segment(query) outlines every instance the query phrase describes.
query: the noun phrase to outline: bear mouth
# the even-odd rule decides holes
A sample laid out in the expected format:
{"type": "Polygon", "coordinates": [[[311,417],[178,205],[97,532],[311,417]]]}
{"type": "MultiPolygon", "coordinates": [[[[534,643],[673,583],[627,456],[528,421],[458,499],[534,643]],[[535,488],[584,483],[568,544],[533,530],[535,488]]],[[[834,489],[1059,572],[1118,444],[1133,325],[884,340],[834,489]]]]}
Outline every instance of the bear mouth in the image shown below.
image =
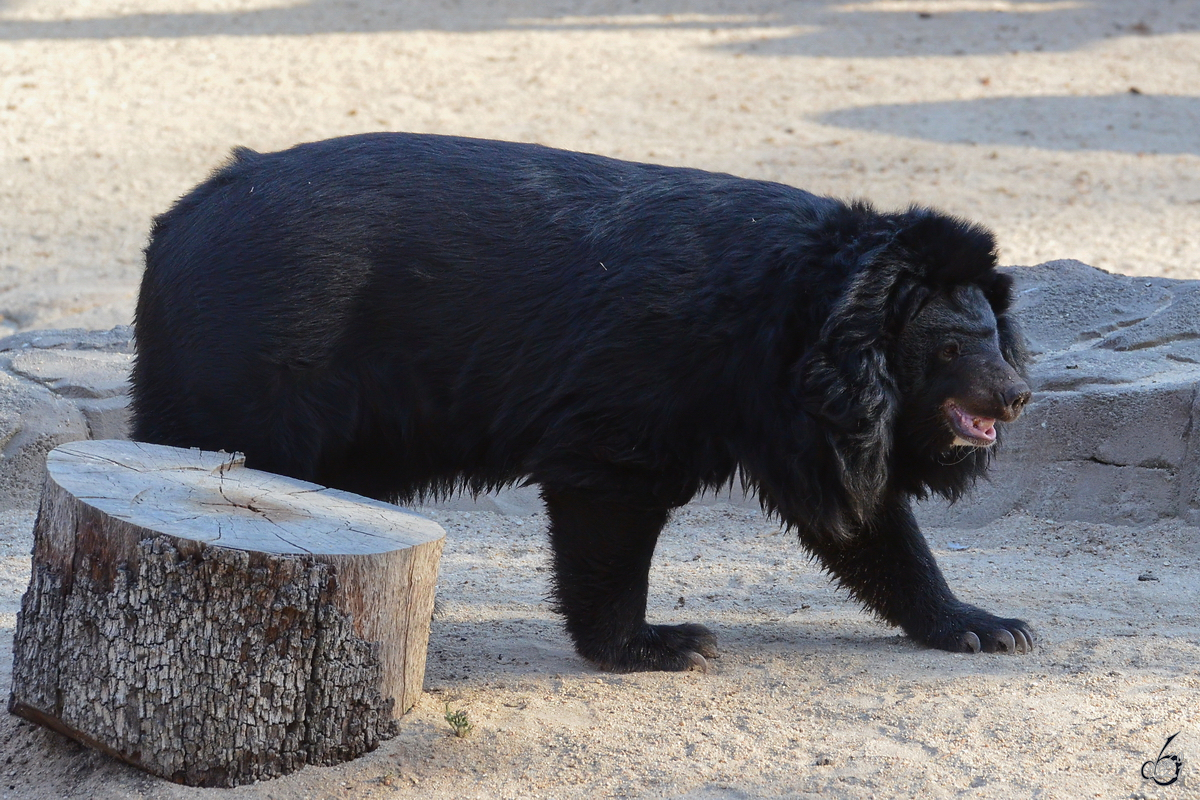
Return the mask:
{"type": "Polygon", "coordinates": [[[944,405],[944,412],[951,429],[955,436],[952,444],[956,446],[989,447],[995,443],[997,436],[995,424],[997,419],[972,413],[952,400],[948,400],[944,405]]]}

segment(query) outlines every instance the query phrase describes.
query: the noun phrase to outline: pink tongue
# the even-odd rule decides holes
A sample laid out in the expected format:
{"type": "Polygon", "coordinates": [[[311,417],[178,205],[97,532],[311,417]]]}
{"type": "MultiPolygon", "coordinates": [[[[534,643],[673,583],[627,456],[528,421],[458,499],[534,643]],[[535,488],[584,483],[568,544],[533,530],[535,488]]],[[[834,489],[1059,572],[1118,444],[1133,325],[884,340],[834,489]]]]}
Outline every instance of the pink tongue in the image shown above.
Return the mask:
{"type": "Polygon", "coordinates": [[[989,441],[994,441],[996,437],[995,422],[993,418],[971,416],[956,406],[952,409],[959,431],[965,435],[989,441]]]}

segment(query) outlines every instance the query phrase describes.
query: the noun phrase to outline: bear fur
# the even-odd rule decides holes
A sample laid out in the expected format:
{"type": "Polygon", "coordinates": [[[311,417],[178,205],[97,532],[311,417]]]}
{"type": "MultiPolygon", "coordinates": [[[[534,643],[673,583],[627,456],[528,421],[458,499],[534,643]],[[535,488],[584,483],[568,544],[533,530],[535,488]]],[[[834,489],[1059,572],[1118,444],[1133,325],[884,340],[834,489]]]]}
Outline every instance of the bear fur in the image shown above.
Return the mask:
{"type": "Polygon", "coordinates": [[[540,484],[550,520],[555,600],[579,653],[606,670],[687,669],[716,654],[714,636],[700,625],[654,626],[645,621],[648,572],[657,537],[670,512],[700,492],[743,482],[866,607],[926,645],[953,650],[1028,651],[1034,640],[1024,621],[1000,618],[955,599],[912,517],[911,499],[933,492],[956,499],[987,469],[1000,424],[1014,420],[1029,397],[1021,336],[1010,314],[1011,278],[997,271],[993,236],[984,228],[920,207],[891,214],[773,183],[519,144],[427,135],[369,134],[306,144],[268,155],[238,148],[230,161],[154,221],[136,313],[136,359],[132,375],[134,437],[147,442],[244,452],[249,466],[398,502],[528,483],[540,484]]]}

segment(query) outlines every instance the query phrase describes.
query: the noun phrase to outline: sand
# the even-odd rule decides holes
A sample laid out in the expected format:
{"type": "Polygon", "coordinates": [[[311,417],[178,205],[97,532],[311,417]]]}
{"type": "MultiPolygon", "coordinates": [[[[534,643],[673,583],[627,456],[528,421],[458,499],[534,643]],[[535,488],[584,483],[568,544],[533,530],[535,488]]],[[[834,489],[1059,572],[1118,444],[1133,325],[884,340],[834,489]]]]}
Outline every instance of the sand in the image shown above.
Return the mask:
{"type": "MultiPolygon", "coordinates": [[[[65,327],[103,328],[130,321],[149,221],[241,144],[263,151],[342,134],[391,128],[512,139],[777,180],[827,194],[868,197],[884,208],[927,203],[984,222],[998,231],[1003,263],[1020,265],[1067,257],[1128,274],[1200,278],[1200,97],[1200,6],[1192,2],[937,0],[766,3],[677,0],[460,2],[175,0],[7,1],[0,15],[0,332],[65,327]]],[[[963,598],[1032,621],[1039,637],[1036,653],[1022,657],[954,655],[920,649],[861,612],[810,563],[792,537],[752,509],[720,505],[683,509],[664,536],[651,582],[652,619],[705,622],[719,635],[723,652],[712,673],[608,675],[575,658],[547,605],[545,518],[432,509],[449,531],[423,700],[405,720],[399,737],[357,762],[228,791],[190,789],[165,783],[10,717],[0,718],[0,798],[687,797],[1200,797],[1199,531],[1170,519],[1137,529],[1012,515],[980,529],[928,531],[949,580],[963,598]],[[1139,773],[1178,730],[1169,752],[1185,759],[1179,782],[1160,788],[1139,773]],[[474,733],[457,740],[442,719],[446,703],[471,715],[474,733]]],[[[9,679],[13,619],[29,574],[31,508],[0,510],[0,686],[9,679]]]]}

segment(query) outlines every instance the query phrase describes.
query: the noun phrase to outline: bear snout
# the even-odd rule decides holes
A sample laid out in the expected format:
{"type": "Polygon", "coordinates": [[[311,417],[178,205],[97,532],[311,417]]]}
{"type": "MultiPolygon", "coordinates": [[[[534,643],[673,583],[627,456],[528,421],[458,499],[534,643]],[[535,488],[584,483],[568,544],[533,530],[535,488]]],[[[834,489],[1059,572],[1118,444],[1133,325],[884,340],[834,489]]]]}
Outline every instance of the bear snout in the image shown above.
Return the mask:
{"type": "Polygon", "coordinates": [[[994,399],[999,412],[995,417],[1004,422],[1011,422],[1017,419],[1032,397],[1031,389],[1024,380],[1017,378],[1016,380],[997,390],[994,395],[994,399]]]}

